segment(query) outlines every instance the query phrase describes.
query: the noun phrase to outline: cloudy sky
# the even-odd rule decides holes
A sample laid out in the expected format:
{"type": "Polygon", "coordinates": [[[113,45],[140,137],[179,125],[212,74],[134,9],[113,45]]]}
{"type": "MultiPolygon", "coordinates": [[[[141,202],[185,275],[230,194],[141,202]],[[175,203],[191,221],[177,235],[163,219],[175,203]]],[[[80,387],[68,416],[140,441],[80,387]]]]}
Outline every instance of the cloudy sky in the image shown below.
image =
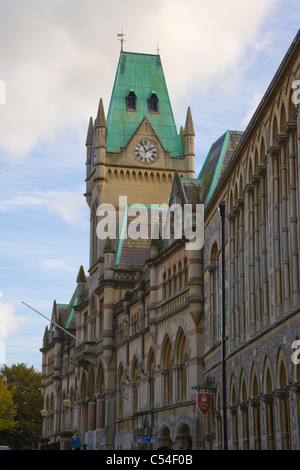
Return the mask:
{"type": "Polygon", "coordinates": [[[197,175],[212,143],[228,129],[244,130],[298,30],[300,13],[299,0],[173,0],[127,0],[9,0],[0,0],[0,229],[0,361],[9,365],[23,362],[40,370],[42,338],[47,321],[24,305],[22,300],[50,318],[54,299],[60,303],[68,303],[76,286],[76,276],[81,264],[88,270],[89,211],[83,196],[85,189],[85,141],[89,116],[95,117],[101,96],[107,113],[120,50],[117,34],[123,30],[125,37],[124,50],[132,52],[156,53],[159,48],[177,127],[184,125],[187,107],[191,106],[196,134],[196,153],[195,166],[197,175]]]}

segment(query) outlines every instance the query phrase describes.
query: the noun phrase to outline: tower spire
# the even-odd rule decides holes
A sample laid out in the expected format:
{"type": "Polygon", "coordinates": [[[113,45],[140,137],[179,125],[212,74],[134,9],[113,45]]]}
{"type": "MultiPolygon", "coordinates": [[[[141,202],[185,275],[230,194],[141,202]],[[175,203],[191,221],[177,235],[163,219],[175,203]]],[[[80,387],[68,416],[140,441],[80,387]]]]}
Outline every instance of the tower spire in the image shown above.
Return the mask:
{"type": "Polygon", "coordinates": [[[86,141],[86,146],[92,145],[93,141],[93,129],[94,131],[93,119],[94,118],[90,117],[88,131],[86,141]]]}
{"type": "Polygon", "coordinates": [[[98,127],[102,127],[106,128],[106,122],[104,108],[103,101],[101,97],[100,99],[97,115],[95,122],[95,128],[98,127]]]}
{"type": "Polygon", "coordinates": [[[194,149],[194,142],[195,132],[193,122],[192,115],[190,107],[188,107],[185,125],[184,132],[184,153],[186,161],[186,169],[189,173],[191,178],[193,177],[194,171],[194,158],[195,154],[194,149]]]}
{"type": "Polygon", "coordinates": [[[191,136],[195,136],[195,134],[193,122],[191,111],[191,109],[192,108],[188,107],[186,119],[184,131],[184,135],[186,136],[190,135],[191,136]]]}

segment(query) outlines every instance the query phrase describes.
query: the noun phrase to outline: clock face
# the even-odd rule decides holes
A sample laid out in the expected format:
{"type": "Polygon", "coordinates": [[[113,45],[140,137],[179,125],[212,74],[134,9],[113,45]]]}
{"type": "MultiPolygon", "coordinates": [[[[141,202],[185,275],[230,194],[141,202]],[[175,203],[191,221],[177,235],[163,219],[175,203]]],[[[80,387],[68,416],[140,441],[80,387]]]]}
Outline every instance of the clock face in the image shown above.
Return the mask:
{"type": "Polygon", "coordinates": [[[157,150],[154,144],[150,141],[146,140],[142,140],[136,145],[135,150],[135,154],[139,160],[140,160],[145,163],[149,163],[153,161],[156,157],[157,153],[157,150]]]}

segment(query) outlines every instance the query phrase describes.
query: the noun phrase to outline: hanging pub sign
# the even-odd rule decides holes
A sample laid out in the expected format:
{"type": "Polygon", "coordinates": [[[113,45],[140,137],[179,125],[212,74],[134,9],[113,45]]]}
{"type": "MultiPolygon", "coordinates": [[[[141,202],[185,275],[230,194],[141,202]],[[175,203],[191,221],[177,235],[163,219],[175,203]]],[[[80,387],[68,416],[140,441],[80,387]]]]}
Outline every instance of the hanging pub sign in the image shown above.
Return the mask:
{"type": "Polygon", "coordinates": [[[211,404],[211,395],[210,393],[202,392],[196,394],[196,398],[198,410],[200,411],[202,415],[205,415],[209,409],[211,404]]]}

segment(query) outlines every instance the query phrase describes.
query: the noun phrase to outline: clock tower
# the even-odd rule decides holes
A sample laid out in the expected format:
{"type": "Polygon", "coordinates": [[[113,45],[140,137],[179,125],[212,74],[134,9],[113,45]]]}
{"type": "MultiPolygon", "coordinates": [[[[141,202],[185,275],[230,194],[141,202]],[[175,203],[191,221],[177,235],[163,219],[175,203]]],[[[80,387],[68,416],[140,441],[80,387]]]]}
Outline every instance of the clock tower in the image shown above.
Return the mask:
{"type": "Polygon", "coordinates": [[[86,199],[91,211],[90,262],[90,273],[98,266],[98,275],[103,274],[103,254],[104,242],[96,238],[97,208],[100,204],[111,204],[119,211],[119,196],[126,196],[128,204],[142,204],[148,206],[152,204],[168,204],[173,178],[176,172],[182,177],[194,178],[194,129],[190,109],[188,109],[185,127],[177,132],[160,57],[156,55],[133,53],[121,51],[108,112],[106,117],[102,98],[100,101],[96,120],[90,119],[86,143],[87,149],[86,170],[86,199]]]}

